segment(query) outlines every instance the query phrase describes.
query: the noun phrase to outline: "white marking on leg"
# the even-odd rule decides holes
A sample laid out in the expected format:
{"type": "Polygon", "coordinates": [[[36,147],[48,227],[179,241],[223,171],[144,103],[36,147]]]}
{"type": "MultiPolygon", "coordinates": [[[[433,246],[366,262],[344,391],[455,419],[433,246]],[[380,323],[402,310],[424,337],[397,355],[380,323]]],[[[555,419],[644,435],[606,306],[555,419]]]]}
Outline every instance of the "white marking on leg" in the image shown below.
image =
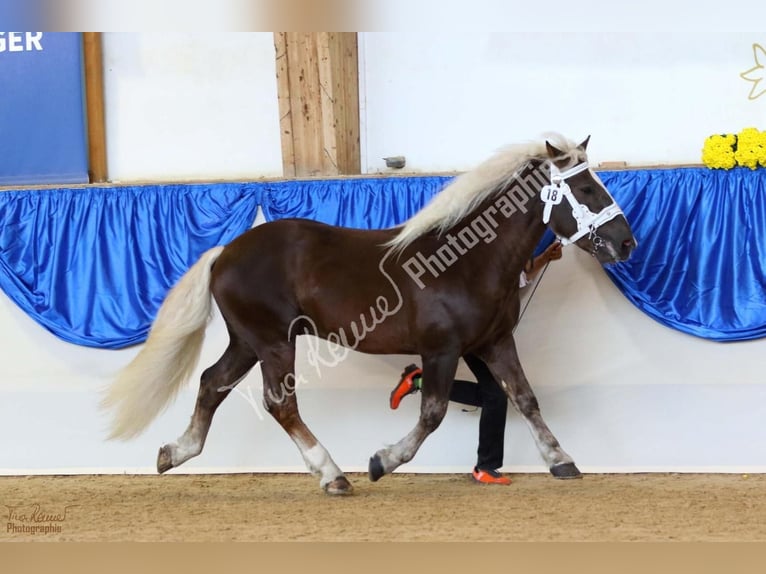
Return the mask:
{"type": "Polygon", "coordinates": [[[204,437],[202,432],[192,422],[181,437],[174,443],[168,445],[171,455],[171,461],[175,468],[191,458],[200,454],[202,450],[204,437]]]}
{"type": "Polygon", "coordinates": [[[560,446],[556,446],[558,442],[543,421],[541,417],[537,414],[537,423],[530,417],[523,417],[529,428],[539,450],[546,463],[549,467],[555,466],[566,463],[573,463],[573,460],[560,446]]]}
{"type": "Polygon", "coordinates": [[[392,458],[400,464],[411,461],[423,440],[420,439],[420,433],[412,432],[402,440],[395,444],[390,450],[392,458]]]}
{"type": "Polygon", "coordinates": [[[403,464],[412,460],[419,447],[422,443],[423,439],[418,437],[422,435],[417,428],[395,444],[380,450],[376,453],[386,474],[390,473],[403,464]]]}
{"type": "Polygon", "coordinates": [[[325,448],[317,441],[314,446],[307,448],[296,440],[298,446],[309,470],[314,474],[321,474],[320,486],[324,488],[328,484],[344,474],[334,462],[325,448]]]}
{"type": "MultiPolygon", "coordinates": [[[[527,425],[530,431],[538,449],[547,465],[550,467],[566,463],[573,463],[573,459],[558,445],[558,442],[543,420],[539,412],[531,416],[525,415],[519,407],[516,397],[508,393],[510,401],[520,414],[527,425]]],[[[509,387],[505,381],[500,381],[504,389],[508,390],[509,387]]]]}
{"type": "Polygon", "coordinates": [[[446,413],[448,401],[441,402],[431,398],[428,403],[423,403],[423,409],[421,417],[413,430],[397,443],[381,450],[376,453],[379,458],[385,472],[390,473],[401,465],[410,461],[415,455],[424,441],[434,429],[428,430],[424,420],[433,420],[437,422],[433,428],[437,428],[446,413]]]}

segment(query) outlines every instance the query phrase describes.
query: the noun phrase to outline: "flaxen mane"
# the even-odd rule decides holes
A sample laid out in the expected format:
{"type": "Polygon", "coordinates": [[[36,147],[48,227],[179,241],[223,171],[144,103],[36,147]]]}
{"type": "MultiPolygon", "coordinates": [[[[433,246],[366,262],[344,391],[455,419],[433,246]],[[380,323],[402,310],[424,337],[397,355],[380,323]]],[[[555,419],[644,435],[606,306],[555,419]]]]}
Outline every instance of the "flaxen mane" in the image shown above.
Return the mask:
{"type": "Polygon", "coordinates": [[[512,145],[500,150],[497,154],[470,171],[464,173],[456,178],[433,198],[424,208],[406,222],[397,236],[384,245],[395,251],[400,251],[417,238],[432,230],[436,230],[441,233],[452,227],[489,196],[506,188],[525,164],[532,158],[547,158],[546,141],[571,156],[572,161],[582,161],[586,159],[585,152],[578,148],[577,144],[556,133],[546,134],[541,141],[512,145]]]}

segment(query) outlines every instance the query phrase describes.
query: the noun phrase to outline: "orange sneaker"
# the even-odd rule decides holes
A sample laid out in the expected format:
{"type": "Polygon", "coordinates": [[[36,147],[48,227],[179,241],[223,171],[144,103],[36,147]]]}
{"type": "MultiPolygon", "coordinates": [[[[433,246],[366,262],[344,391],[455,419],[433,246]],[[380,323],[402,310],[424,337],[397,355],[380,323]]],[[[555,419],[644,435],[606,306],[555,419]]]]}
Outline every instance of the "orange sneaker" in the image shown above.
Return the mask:
{"type": "Polygon", "coordinates": [[[422,377],[422,369],[413,364],[411,364],[404,369],[399,382],[390,395],[390,408],[394,410],[398,408],[402,399],[406,396],[420,390],[420,386],[414,379],[422,377]]]}
{"type": "Polygon", "coordinates": [[[481,470],[475,467],[471,475],[475,481],[482,484],[493,484],[510,485],[512,481],[495,470],[481,470]]]}

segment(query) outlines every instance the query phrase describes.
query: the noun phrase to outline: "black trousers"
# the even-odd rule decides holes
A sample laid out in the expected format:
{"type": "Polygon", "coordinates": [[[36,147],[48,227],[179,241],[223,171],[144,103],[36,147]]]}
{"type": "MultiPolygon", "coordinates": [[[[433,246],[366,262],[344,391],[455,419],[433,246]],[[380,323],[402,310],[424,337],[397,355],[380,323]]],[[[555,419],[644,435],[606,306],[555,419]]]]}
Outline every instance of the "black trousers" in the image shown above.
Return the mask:
{"type": "Polygon", "coordinates": [[[503,464],[504,448],[504,439],[508,400],[507,396],[483,361],[474,355],[464,355],[463,359],[477,380],[477,383],[460,380],[454,380],[450,396],[451,401],[481,408],[479,427],[479,436],[476,467],[483,470],[494,470],[500,468],[503,464]]]}

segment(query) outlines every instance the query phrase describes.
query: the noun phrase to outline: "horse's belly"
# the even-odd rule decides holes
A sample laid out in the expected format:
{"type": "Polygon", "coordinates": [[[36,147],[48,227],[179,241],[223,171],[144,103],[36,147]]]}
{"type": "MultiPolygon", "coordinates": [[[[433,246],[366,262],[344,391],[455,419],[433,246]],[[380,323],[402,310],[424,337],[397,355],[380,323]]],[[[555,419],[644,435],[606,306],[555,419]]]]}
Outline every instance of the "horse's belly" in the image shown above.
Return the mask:
{"type": "Polygon", "coordinates": [[[387,324],[383,320],[362,316],[342,323],[336,322],[329,324],[323,321],[317,321],[309,328],[300,329],[300,333],[313,335],[326,341],[326,347],[332,352],[344,353],[343,348],[370,354],[405,354],[414,352],[414,343],[394,320],[387,324]]]}

